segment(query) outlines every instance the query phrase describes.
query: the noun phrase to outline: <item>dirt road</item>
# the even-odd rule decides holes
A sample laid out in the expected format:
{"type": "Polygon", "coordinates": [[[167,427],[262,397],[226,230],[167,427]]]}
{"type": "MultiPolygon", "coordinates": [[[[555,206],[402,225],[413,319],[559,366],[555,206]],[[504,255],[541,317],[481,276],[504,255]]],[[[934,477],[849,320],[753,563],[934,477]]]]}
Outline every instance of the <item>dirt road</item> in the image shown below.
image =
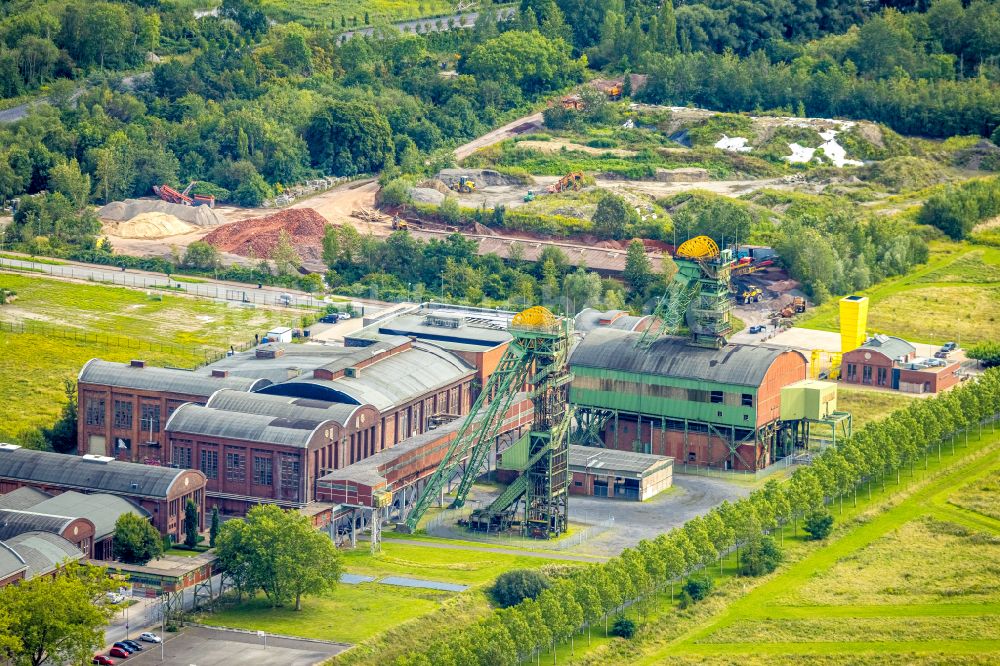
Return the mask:
{"type": "Polygon", "coordinates": [[[457,160],[461,160],[480,149],[500,142],[508,138],[540,128],[543,123],[543,116],[541,111],[513,121],[499,128],[455,149],[454,153],[457,160]]]}

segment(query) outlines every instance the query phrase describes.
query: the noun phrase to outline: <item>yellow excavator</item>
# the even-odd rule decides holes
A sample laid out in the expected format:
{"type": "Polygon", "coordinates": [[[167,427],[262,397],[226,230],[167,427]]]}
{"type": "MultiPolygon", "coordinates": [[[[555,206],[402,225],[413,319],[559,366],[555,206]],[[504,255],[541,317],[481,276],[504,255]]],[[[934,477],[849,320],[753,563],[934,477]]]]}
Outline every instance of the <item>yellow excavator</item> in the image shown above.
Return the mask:
{"type": "Polygon", "coordinates": [[[476,191],[476,183],[472,179],[462,176],[461,176],[451,184],[451,189],[460,193],[471,193],[476,191]]]}
{"type": "Polygon", "coordinates": [[[763,298],[763,294],[762,290],[755,286],[751,286],[744,289],[741,295],[742,303],[747,304],[754,302],[758,302],[763,298]]]}

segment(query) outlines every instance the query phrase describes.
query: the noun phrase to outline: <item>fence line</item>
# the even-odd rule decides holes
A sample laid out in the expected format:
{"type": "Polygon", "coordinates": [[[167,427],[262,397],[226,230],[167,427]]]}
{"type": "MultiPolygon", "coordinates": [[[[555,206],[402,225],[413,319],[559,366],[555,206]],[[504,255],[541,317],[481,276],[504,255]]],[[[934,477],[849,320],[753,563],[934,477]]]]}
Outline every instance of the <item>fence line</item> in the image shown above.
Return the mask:
{"type": "Polygon", "coordinates": [[[328,304],[311,296],[292,293],[278,293],[249,285],[233,284],[205,284],[185,281],[193,278],[150,275],[124,271],[64,264],[54,264],[34,262],[29,259],[19,260],[0,257],[0,266],[15,270],[27,270],[33,273],[38,272],[54,276],[85,280],[92,282],[137,288],[170,291],[226,301],[247,306],[270,305],[281,307],[298,307],[321,308],[328,304]]]}

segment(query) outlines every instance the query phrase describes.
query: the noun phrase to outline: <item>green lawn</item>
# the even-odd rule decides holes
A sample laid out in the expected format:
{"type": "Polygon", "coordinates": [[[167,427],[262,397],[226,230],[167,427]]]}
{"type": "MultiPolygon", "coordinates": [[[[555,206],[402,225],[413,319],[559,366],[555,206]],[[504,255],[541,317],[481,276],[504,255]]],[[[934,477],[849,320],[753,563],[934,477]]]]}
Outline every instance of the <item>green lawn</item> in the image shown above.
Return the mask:
{"type": "Polygon", "coordinates": [[[280,22],[293,20],[309,25],[324,25],[339,30],[341,25],[341,17],[345,18],[348,28],[353,27],[353,19],[356,18],[359,27],[364,27],[364,19],[367,12],[372,23],[400,21],[422,17],[450,14],[454,11],[454,3],[445,0],[301,0],[294,2],[288,0],[263,0],[264,9],[272,17],[280,22]]]}
{"type": "MultiPolygon", "coordinates": [[[[954,340],[966,345],[995,337],[1000,325],[1000,248],[962,243],[932,242],[931,260],[927,264],[904,276],[889,279],[861,293],[870,298],[868,331],[900,336],[910,340],[937,344],[954,340]]],[[[837,298],[815,309],[797,325],[804,327],[825,330],[837,330],[839,319],[837,298]]]]}
{"type": "Polygon", "coordinates": [[[367,583],[356,585],[339,585],[329,596],[304,598],[302,611],[295,611],[293,606],[273,609],[263,597],[202,617],[201,621],[208,624],[318,639],[355,643],[368,639],[387,629],[434,611],[446,599],[453,595],[448,593],[367,583]]]}
{"type": "Polygon", "coordinates": [[[17,300],[0,308],[0,323],[28,323],[39,328],[26,334],[0,330],[0,353],[5,361],[0,368],[0,441],[21,441],[36,428],[51,425],[65,402],[63,382],[75,379],[82,365],[95,356],[118,362],[140,357],[153,364],[192,367],[204,361],[207,353],[217,353],[232,344],[244,343],[276,324],[291,325],[289,314],[270,310],[229,307],[225,303],[169,294],[156,294],[155,300],[141,290],[62,281],[20,274],[0,273],[0,286],[17,292],[17,300]]]}
{"type": "MultiPolygon", "coordinates": [[[[405,543],[383,543],[381,553],[373,556],[364,548],[344,552],[344,562],[347,572],[376,576],[403,576],[475,586],[488,584],[505,571],[521,568],[535,568],[548,565],[573,565],[573,562],[532,557],[527,553],[523,555],[513,555],[478,551],[437,548],[405,543]]],[[[490,544],[477,544],[477,546],[488,548],[490,544]]]]}

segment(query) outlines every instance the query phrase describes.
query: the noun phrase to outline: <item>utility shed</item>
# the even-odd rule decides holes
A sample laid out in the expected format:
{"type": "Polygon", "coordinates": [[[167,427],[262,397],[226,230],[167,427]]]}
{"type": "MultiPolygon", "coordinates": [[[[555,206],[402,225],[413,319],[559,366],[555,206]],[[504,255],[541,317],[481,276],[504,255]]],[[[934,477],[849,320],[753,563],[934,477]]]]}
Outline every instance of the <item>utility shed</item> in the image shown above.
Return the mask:
{"type": "Polygon", "coordinates": [[[569,449],[568,462],[572,482],[570,493],[640,501],[649,499],[672,485],[673,458],[663,456],[626,452],[608,449],[571,445],[569,449]]]}
{"type": "Polygon", "coordinates": [[[691,346],[686,338],[662,337],[646,348],[636,346],[642,334],[599,327],[589,333],[572,353],[569,364],[574,375],[569,398],[577,409],[578,431],[584,434],[581,443],[622,450],[670,456],[687,464],[728,469],[760,470],[787,453],[778,435],[782,387],[806,378],[807,359],[797,351],[763,345],[728,344],[719,349],[691,346]]]}
{"type": "Polygon", "coordinates": [[[829,382],[807,379],[781,388],[781,420],[788,421],[805,419],[820,420],[830,417],[837,409],[837,384],[829,382]]]}

